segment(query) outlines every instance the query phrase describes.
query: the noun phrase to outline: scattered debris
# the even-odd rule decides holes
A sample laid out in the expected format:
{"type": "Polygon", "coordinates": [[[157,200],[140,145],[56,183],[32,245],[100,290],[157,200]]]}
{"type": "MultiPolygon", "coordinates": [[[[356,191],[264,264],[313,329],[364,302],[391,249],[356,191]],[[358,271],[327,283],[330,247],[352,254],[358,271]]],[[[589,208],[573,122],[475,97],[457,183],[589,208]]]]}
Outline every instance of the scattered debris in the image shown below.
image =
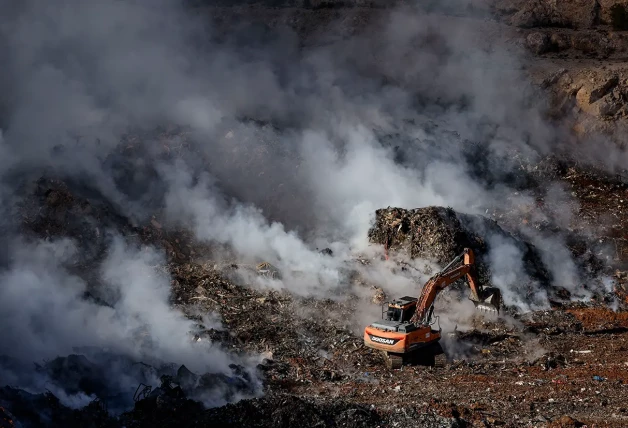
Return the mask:
{"type": "Polygon", "coordinates": [[[385,292],[384,291],[381,287],[374,287],[373,285],[373,294],[371,299],[371,303],[381,305],[385,302],[387,297],[385,292]]]}
{"type": "Polygon", "coordinates": [[[257,273],[262,276],[272,279],[281,279],[281,275],[278,269],[274,267],[274,266],[267,262],[261,262],[256,267],[257,273]]]}

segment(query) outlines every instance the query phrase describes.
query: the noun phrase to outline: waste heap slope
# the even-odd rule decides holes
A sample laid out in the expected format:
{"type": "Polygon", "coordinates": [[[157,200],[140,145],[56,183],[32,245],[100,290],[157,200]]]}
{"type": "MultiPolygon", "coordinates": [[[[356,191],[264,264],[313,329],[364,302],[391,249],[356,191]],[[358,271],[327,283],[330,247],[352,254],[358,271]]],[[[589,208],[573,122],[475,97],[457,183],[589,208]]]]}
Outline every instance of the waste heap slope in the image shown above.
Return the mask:
{"type": "Polygon", "coordinates": [[[498,245],[508,245],[517,248],[522,255],[525,271],[529,278],[524,281],[548,284],[551,279],[538,251],[533,245],[505,231],[493,220],[477,215],[461,214],[450,208],[432,206],[423,208],[409,209],[390,207],[376,210],[375,222],[367,234],[372,243],[383,245],[387,251],[399,252],[411,258],[418,258],[431,261],[443,266],[462,252],[464,248],[472,248],[476,258],[476,272],[479,282],[483,285],[488,285],[491,281],[491,270],[489,266],[491,252],[498,245]]]}

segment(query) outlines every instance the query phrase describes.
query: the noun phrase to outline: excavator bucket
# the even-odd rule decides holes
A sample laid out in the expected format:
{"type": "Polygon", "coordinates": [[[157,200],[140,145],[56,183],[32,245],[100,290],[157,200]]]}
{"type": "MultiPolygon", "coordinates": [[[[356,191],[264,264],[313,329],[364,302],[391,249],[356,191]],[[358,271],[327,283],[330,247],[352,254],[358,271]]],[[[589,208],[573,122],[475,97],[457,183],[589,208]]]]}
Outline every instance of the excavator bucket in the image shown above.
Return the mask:
{"type": "Polygon", "coordinates": [[[475,303],[476,309],[485,312],[492,312],[499,313],[501,308],[502,303],[502,299],[501,292],[498,288],[490,287],[485,287],[479,294],[479,299],[477,300],[471,296],[471,300],[475,303]]]}

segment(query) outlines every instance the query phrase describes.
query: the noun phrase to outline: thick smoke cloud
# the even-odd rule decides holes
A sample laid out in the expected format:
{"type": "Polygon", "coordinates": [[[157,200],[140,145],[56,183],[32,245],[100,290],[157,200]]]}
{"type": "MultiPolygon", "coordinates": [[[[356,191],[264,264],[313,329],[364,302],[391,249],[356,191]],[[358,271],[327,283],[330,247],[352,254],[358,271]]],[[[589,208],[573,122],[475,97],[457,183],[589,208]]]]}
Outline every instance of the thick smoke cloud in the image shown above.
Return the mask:
{"type": "MultiPolygon", "coordinates": [[[[194,341],[194,334],[200,327],[169,305],[170,282],[167,274],[157,269],[164,264],[162,256],[150,248],[130,248],[118,235],[113,239],[108,255],[101,265],[99,291],[101,302],[85,297],[89,290],[88,284],[70,271],[76,265],[77,249],[71,241],[63,240],[34,244],[14,243],[10,265],[0,275],[0,310],[5,339],[0,346],[0,355],[11,360],[40,362],[75,353],[87,354],[91,360],[72,360],[67,368],[59,367],[56,378],[50,372],[54,367],[38,372],[25,364],[14,368],[0,360],[0,383],[18,386],[34,392],[50,389],[65,403],[71,407],[82,406],[95,398],[94,392],[73,391],[72,376],[64,378],[62,370],[70,370],[73,362],[82,375],[96,376],[95,371],[103,371],[107,376],[93,382],[105,384],[98,391],[122,395],[111,403],[123,410],[132,405],[131,395],[141,381],[159,385],[159,377],[156,372],[141,372],[143,366],[132,363],[138,361],[160,367],[167,363],[183,364],[197,373],[231,373],[229,364],[238,363],[248,366],[254,361],[237,357],[206,341],[194,341]]],[[[224,391],[208,389],[200,399],[209,405],[222,405],[226,401],[224,391]]],[[[203,316],[203,327],[221,330],[222,326],[213,317],[203,316]]],[[[239,398],[252,394],[255,390],[247,390],[239,398]]]]}
{"type": "MultiPolygon", "coordinates": [[[[160,272],[156,268],[164,263],[160,255],[150,248],[142,250],[127,247],[120,237],[116,237],[110,246],[109,254],[100,267],[102,281],[100,293],[104,298],[106,305],[82,298],[88,291],[88,284],[70,271],[78,251],[71,241],[65,240],[31,244],[17,243],[12,247],[11,264],[1,275],[2,324],[6,330],[7,341],[3,341],[0,353],[22,359],[48,359],[71,353],[76,346],[87,346],[104,348],[140,359],[156,358],[165,361],[177,361],[195,370],[227,370],[230,358],[216,348],[205,348],[203,344],[192,344],[192,335],[197,329],[195,323],[185,318],[182,313],[170,308],[169,301],[170,283],[168,275],[160,272]]],[[[218,324],[207,324],[207,328],[222,328],[218,324]]]]}
{"type": "MultiPolygon", "coordinates": [[[[343,274],[346,260],[357,252],[367,252],[366,231],[377,207],[447,205],[462,212],[477,214],[502,203],[514,184],[507,177],[521,166],[511,155],[514,149],[531,159],[551,150],[556,131],[542,119],[543,103],[526,81],[517,56],[485,41],[461,20],[403,9],[384,16],[369,33],[321,44],[315,37],[307,49],[301,49],[296,34],[246,28],[226,36],[176,1],[29,0],[17,5],[2,1],[0,58],[7,58],[0,74],[2,84],[0,168],[7,189],[11,189],[10,176],[48,172],[76,180],[101,192],[124,216],[141,221],[161,209],[170,224],[190,228],[199,240],[228,245],[243,261],[269,260],[290,274],[278,285],[298,294],[323,296],[346,291],[343,274]],[[158,136],[148,131],[172,125],[181,126],[187,134],[158,136]],[[326,258],[315,249],[330,246],[336,256],[326,258]],[[144,136],[141,143],[124,138],[129,133],[144,136]]],[[[151,268],[163,262],[153,250],[137,251],[116,238],[98,274],[113,303],[105,307],[82,298],[89,285],[65,268],[77,250],[67,241],[11,245],[12,260],[2,273],[3,324],[18,347],[10,352],[22,358],[41,358],[70,352],[73,344],[107,346],[139,358],[148,355],[137,338],[148,330],[150,354],[201,369],[225,370],[232,358],[214,348],[199,350],[187,342],[192,324],[167,305],[168,279],[155,277],[151,268]]],[[[520,250],[495,241],[491,257],[495,283],[505,289],[506,303],[528,308],[529,302],[517,287],[522,274],[520,250]]],[[[547,261],[558,269],[563,286],[574,289],[577,279],[568,253],[558,239],[547,246],[547,261]]],[[[386,284],[395,291],[415,292],[413,280],[378,269],[366,272],[375,283],[386,284]]],[[[4,209],[21,196],[0,193],[4,209]]],[[[539,247],[549,242],[538,236],[539,247]]],[[[541,291],[535,298],[544,304],[541,291]]]]}

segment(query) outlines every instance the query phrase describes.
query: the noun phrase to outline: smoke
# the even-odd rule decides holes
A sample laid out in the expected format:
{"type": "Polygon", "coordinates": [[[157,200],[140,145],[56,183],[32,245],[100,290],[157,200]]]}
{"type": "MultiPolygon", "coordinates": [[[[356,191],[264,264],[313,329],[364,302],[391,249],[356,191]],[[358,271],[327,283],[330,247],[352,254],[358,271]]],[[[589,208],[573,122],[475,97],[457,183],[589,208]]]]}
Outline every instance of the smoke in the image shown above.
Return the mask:
{"type": "MultiPolygon", "coordinates": [[[[364,33],[324,43],[314,35],[305,49],[293,32],[247,27],[225,35],[197,10],[185,8],[176,0],[62,1],[28,0],[16,5],[2,2],[0,58],[7,58],[0,75],[1,89],[0,177],[11,188],[10,176],[48,172],[95,189],[127,218],[140,221],[161,210],[170,225],[186,227],[201,241],[227,245],[244,261],[268,260],[286,273],[282,280],[269,283],[303,296],[347,295],[351,288],[344,273],[356,253],[369,251],[366,233],[377,207],[445,205],[465,213],[479,214],[504,203],[520,167],[513,152],[532,160],[552,150],[557,131],[543,120],[544,101],[527,82],[517,53],[492,42],[466,21],[434,13],[426,15],[406,6],[380,17],[364,33]],[[149,132],[172,125],[183,128],[176,136],[149,132]],[[335,257],[324,256],[316,249],[332,247],[335,257]]],[[[10,244],[11,262],[2,272],[2,325],[9,335],[0,351],[19,358],[33,359],[68,354],[76,345],[104,346],[135,358],[152,357],[185,364],[198,370],[225,371],[235,358],[215,347],[201,348],[188,342],[195,325],[168,306],[169,280],[154,269],[164,261],[154,249],[135,249],[118,236],[111,241],[106,258],[97,267],[73,266],[79,247],[67,240],[10,244]],[[73,270],[96,269],[106,306],[84,298],[91,287],[73,270]]],[[[516,289],[525,274],[520,250],[495,238],[490,241],[493,282],[503,290],[507,303],[523,308],[544,307],[548,297],[537,287],[524,298],[516,289]]],[[[557,277],[575,291],[578,276],[563,242],[538,235],[535,240],[557,277]]],[[[360,271],[374,282],[411,295],[417,294],[417,277],[375,266],[360,271]]],[[[0,194],[3,210],[21,199],[19,194],[7,199],[0,194]]]]}
{"type": "Polygon", "coordinates": [[[489,255],[490,261],[490,265],[493,271],[491,280],[494,285],[502,290],[503,299],[506,304],[513,305],[525,310],[534,309],[541,309],[547,307],[547,296],[545,291],[539,288],[530,290],[523,290],[519,288],[525,283],[528,276],[525,270],[522,258],[522,252],[511,243],[498,236],[492,236],[490,243],[491,249],[489,255]]]}
{"type": "MultiPolygon", "coordinates": [[[[236,361],[248,366],[249,362],[228,354],[216,345],[193,341],[193,335],[200,327],[169,305],[170,284],[169,277],[158,268],[164,265],[163,257],[150,247],[141,249],[128,246],[120,236],[114,236],[107,255],[100,267],[100,281],[98,292],[105,304],[84,297],[89,291],[89,285],[69,270],[77,268],[77,247],[69,240],[36,243],[14,243],[10,265],[0,273],[1,322],[5,330],[4,339],[0,345],[0,354],[26,361],[40,361],[74,353],[79,348],[101,349],[114,356],[118,355],[149,363],[161,364],[172,362],[185,365],[196,372],[231,373],[229,365],[236,361]]],[[[101,367],[108,377],[119,383],[113,390],[129,392],[141,379],[130,374],[128,363],[118,367],[114,364],[101,362],[101,367]]],[[[33,375],[29,380],[17,384],[36,390],[44,381],[42,376],[33,375]]],[[[63,393],[59,398],[68,396],[68,403],[81,398],[81,391],[70,395],[63,393]]],[[[204,327],[221,329],[220,324],[210,324],[211,318],[205,317],[204,327]]],[[[52,381],[49,387],[54,388],[56,383],[52,381]]]]}
{"type": "MultiPolygon", "coordinates": [[[[46,359],[71,353],[74,346],[89,346],[104,347],[137,357],[143,356],[141,336],[151,340],[151,352],[159,358],[170,360],[174,358],[197,369],[207,369],[207,363],[191,350],[189,333],[194,330],[194,325],[181,314],[171,309],[168,303],[169,292],[169,278],[160,274],[154,269],[164,261],[153,249],[141,251],[127,248],[119,236],[112,242],[109,255],[102,263],[102,294],[111,305],[103,306],[81,297],[88,291],[88,286],[83,280],[69,272],[66,266],[72,266],[78,249],[68,240],[13,246],[11,265],[2,274],[2,321],[7,330],[8,340],[3,342],[1,353],[19,358],[46,359]],[[132,342],[127,339],[135,336],[138,341],[132,342]]],[[[218,371],[229,366],[221,353],[207,357],[218,371]]]]}
{"type": "MultiPolygon", "coordinates": [[[[287,226],[316,231],[332,228],[335,234],[355,239],[363,233],[374,208],[384,205],[416,206],[448,203],[467,212],[494,199],[472,180],[468,179],[456,142],[444,132],[454,130],[463,138],[484,139],[492,152],[501,152],[506,142],[520,146],[533,128],[536,142],[547,141],[548,126],[532,126],[521,131],[521,123],[537,123],[538,107],[526,105],[529,88],[513,91],[512,83],[524,81],[513,56],[495,49],[486,53],[466,39],[468,27],[443,16],[420,16],[410,10],[396,12],[379,24],[383,32],[376,37],[365,35],[300,52],[293,37],[228,38],[224,43],[210,42],[212,28],[200,28],[197,20],[173,2],[160,1],[158,7],[141,1],[107,3],[66,1],[61,9],[35,1],[26,2],[15,21],[5,24],[14,60],[11,64],[20,77],[9,129],[11,148],[35,162],[34,150],[48,163],[49,150],[57,144],[69,144],[67,132],[80,139],[82,149],[53,161],[66,167],[80,157],[81,163],[72,165],[71,172],[81,167],[94,176],[94,164],[85,158],[105,154],[129,126],[149,129],[156,124],[172,122],[192,127],[200,150],[206,154],[214,175],[232,195],[270,211],[268,198],[283,208],[276,218],[287,226]],[[291,133],[250,125],[232,135],[227,147],[220,140],[241,117],[253,117],[296,129],[291,133]],[[410,136],[410,142],[394,141],[409,161],[403,168],[395,162],[392,150],[381,146],[381,134],[410,136]],[[417,143],[426,138],[428,121],[442,128],[428,135],[439,147],[417,143]],[[306,225],[296,217],[309,210],[315,211],[306,225]],[[263,148],[271,154],[256,161],[253,154],[263,148]],[[237,156],[254,159],[232,159],[225,151],[238,148],[237,156]],[[357,54],[360,49],[372,45],[373,56],[357,54]],[[487,133],[479,123],[498,123],[487,133]],[[381,84],[382,76],[392,83],[381,84]],[[444,156],[445,163],[433,162],[444,156]],[[259,140],[269,138],[270,146],[259,140]]],[[[98,185],[105,186],[106,178],[98,177],[98,185]]]]}

